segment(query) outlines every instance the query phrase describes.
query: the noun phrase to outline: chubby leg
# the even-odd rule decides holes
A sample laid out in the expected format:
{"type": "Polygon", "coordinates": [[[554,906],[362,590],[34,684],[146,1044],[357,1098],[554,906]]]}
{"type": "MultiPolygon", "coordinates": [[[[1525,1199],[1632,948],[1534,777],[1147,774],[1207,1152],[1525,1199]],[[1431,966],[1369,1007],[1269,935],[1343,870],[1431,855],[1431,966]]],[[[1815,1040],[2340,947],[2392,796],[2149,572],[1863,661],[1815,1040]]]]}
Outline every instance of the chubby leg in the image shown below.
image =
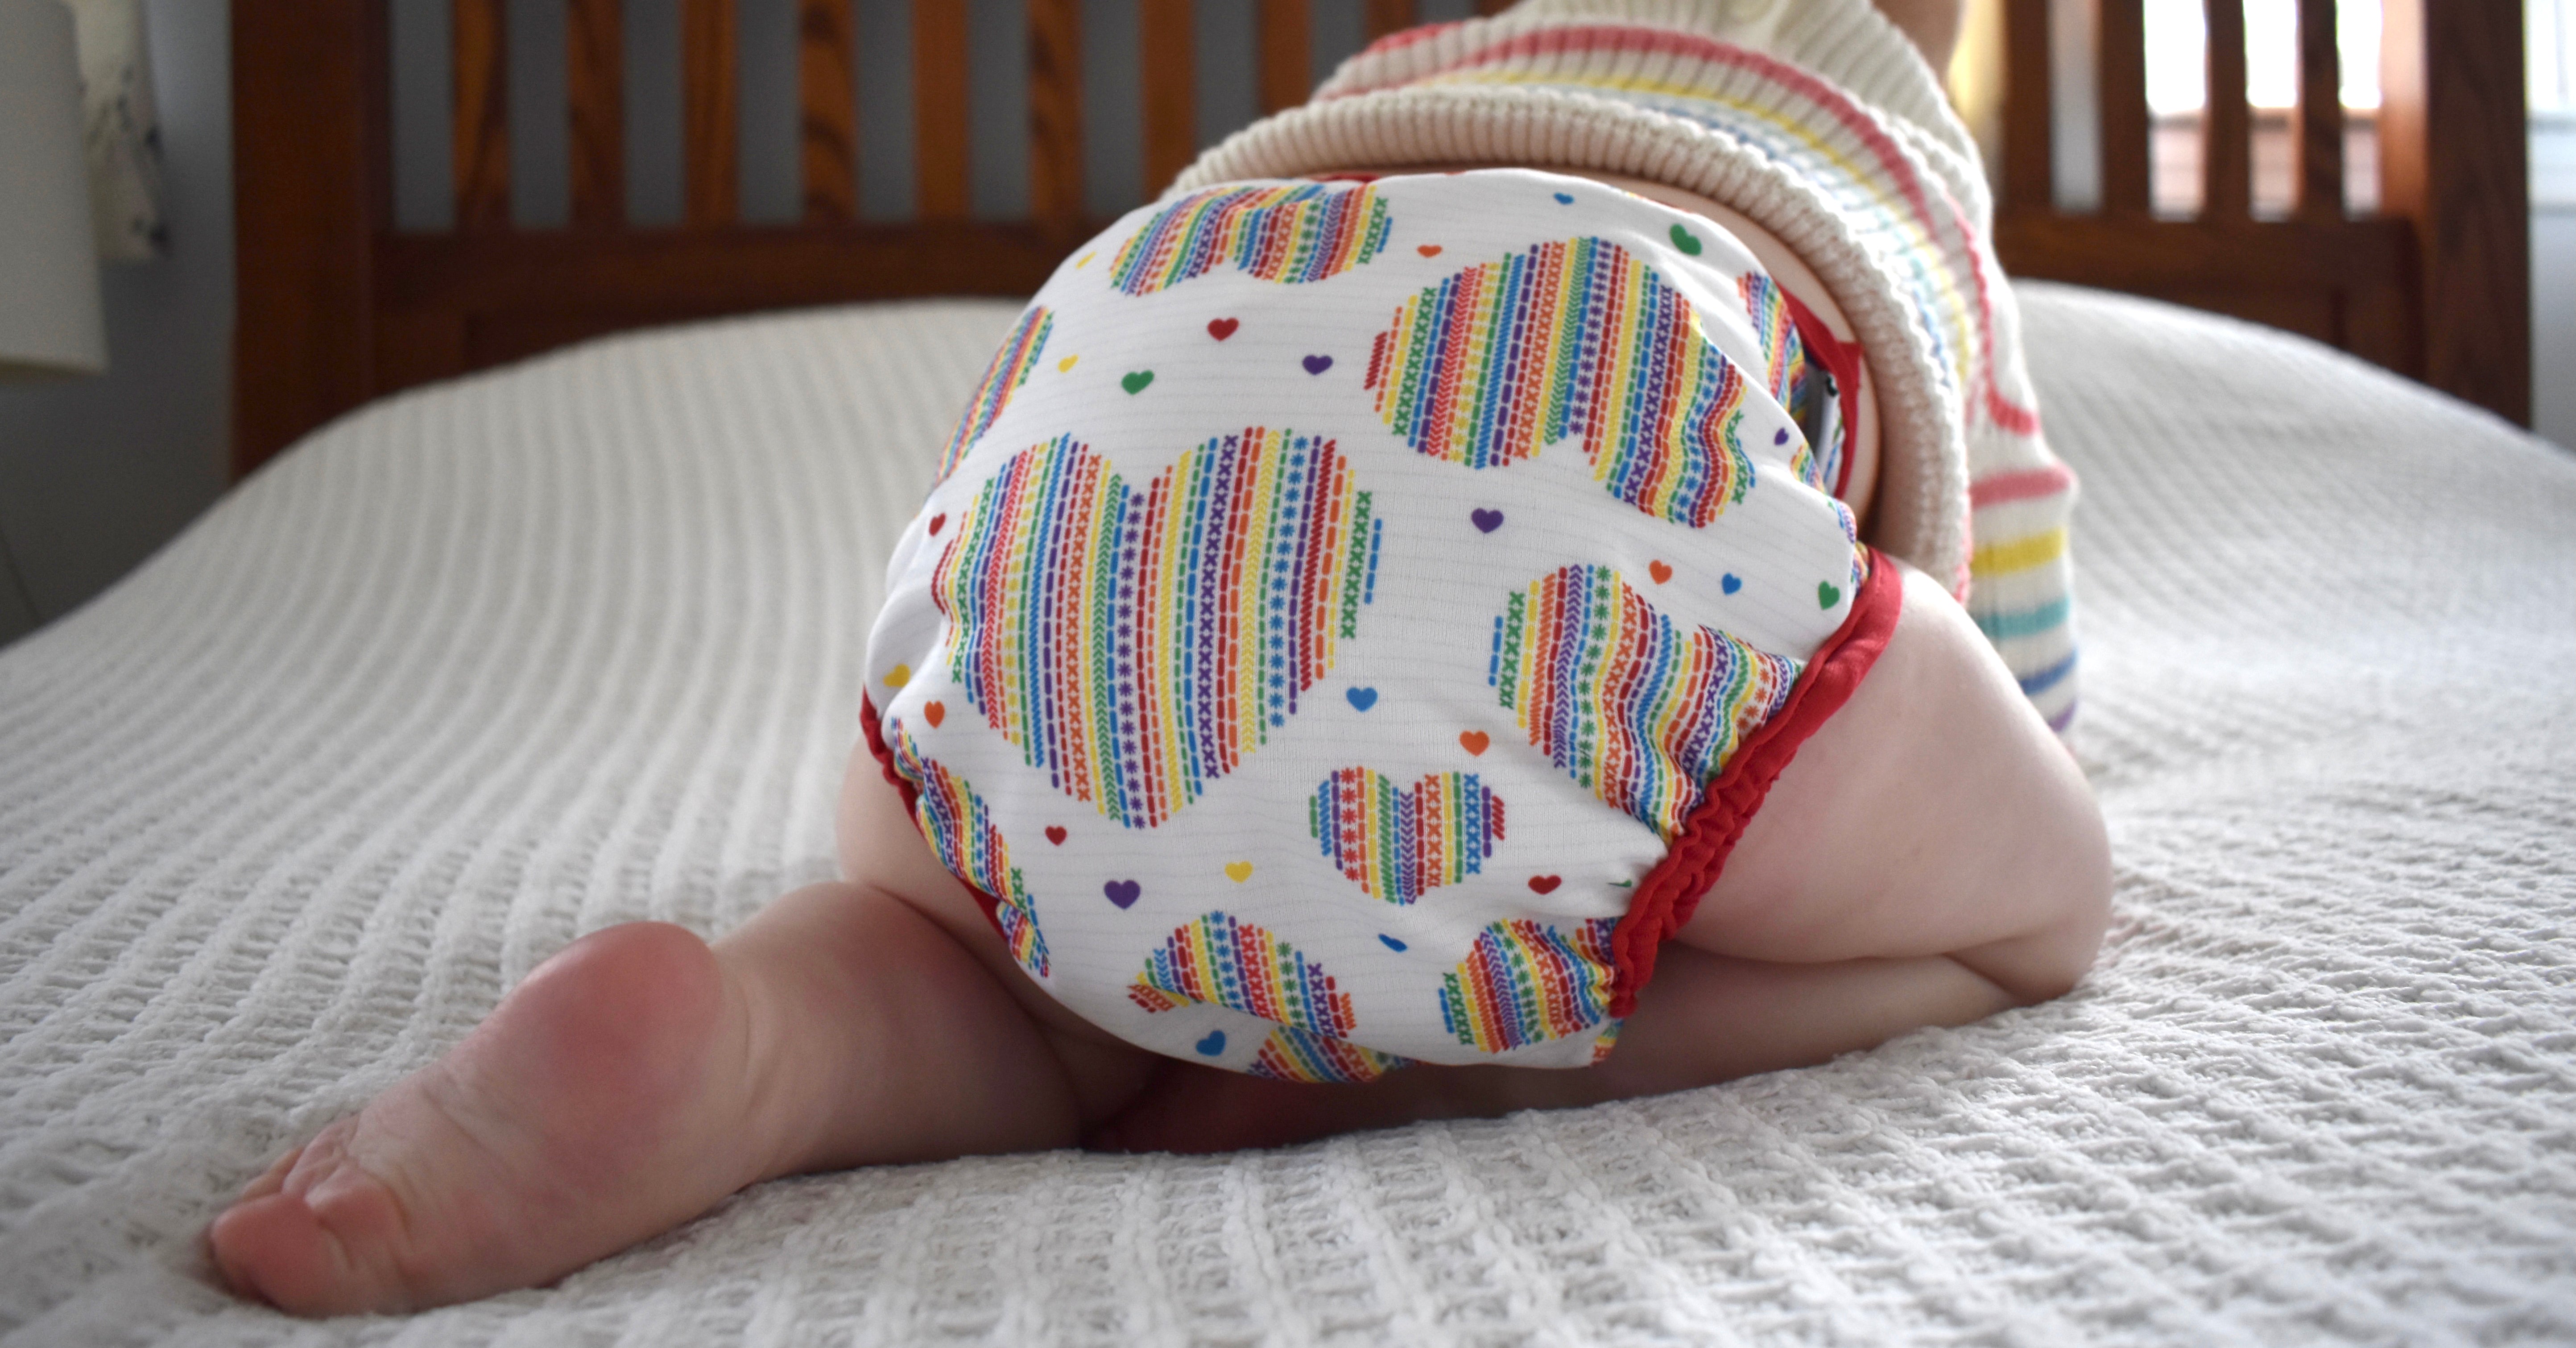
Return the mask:
{"type": "Polygon", "coordinates": [[[712,946],[676,925],[637,922],[588,935],[538,968],[464,1042],[279,1162],[212,1224],[208,1243],[233,1288],[303,1315],[422,1308],[544,1282],[680,1223],[758,1180],[805,1171],[1065,1146],[1128,1099],[1151,1076],[1146,1054],[1032,1013],[1013,984],[1025,985],[967,895],[923,854],[938,882],[906,890],[886,883],[926,879],[901,849],[923,850],[869,762],[843,840],[872,883],[819,885],[788,895],[712,946]]]}

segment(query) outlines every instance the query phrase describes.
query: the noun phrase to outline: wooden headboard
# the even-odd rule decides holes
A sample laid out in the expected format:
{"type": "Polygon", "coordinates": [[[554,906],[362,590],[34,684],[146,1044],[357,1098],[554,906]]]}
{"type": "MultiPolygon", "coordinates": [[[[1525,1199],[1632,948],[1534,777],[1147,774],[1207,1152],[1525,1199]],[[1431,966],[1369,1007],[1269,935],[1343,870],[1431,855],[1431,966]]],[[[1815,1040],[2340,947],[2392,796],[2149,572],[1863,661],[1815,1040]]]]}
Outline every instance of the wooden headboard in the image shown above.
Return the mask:
{"type": "MultiPolygon", "coordinates": [[[[943,294],[1026,295],[1098,222],[1085,212],[1081,0],[1026,0],[1030,209],[1018,222],[970,219],[968,11],[964,0],[910,0],[916,214],[897,224],[858,220],[852,0],[796,0],[802,220],[748,225],[738,215],[735,0],[680,0],[684,219],[675,227],[635,228],[625,221],[621,0],[566,0],[570,222],[557,230],[513,226],[503,58],[506,0],[454,0],[453,231],[395,230],[386,0],[232,0],[237,287],[235,474],[246,473],[308,431],[374,397],[611,331],[720,314],[840,301],[943,294]]],[[[2150,217],[2140,0],[2100,0],[2103,209],[2072,216],[2051,204],[2047,0],[2006,0],[2008,88],[1999,247],[2008,270],[2158,295],[2300,330],[2527,422],[2530,358],[2519,7],[2494,0],[2387,0],[2382,215],[2343,217],[2338,129],[2332,0],[2302,0],[2303,89],[2317,97],[2300,108],[2300,205],[2291,220],[2255,221],[2247,212],[2243,59],[2214,41],[2202,219],[2150,217]]],[[[1196,79],[1248,80],[1266,111],[1300,102],[1309,88],[1308,0],[1258,0],[1256,70],[1194,71],[1193,0],[1136,0],[1142,176],[1156,190],[1194,156],[1196,79]]],[[[1364,0],[1370,37],[1410,25],[1414,0],[1364,0]]],[[[2241,0],[2206,0],[2212,34],[2243,33],[2241,0]]]]}

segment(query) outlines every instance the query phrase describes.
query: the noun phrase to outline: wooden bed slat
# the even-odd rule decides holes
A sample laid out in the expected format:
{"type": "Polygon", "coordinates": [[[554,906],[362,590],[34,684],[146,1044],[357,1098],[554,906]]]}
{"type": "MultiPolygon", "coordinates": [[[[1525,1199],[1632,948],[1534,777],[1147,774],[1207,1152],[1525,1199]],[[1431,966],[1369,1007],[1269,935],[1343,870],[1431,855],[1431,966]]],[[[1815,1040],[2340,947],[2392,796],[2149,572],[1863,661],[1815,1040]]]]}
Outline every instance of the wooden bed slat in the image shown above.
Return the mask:
{"type": "Polygon", "coordinates": [[[963,220],[972,208],[968,161],[970,126],[967,13],[963,0],[914,0],[912,8],[917,216],[926,221],[963,220]]]}
{"type": "Polygon", "coordinates": [[[2098,0],[2098,78],[2102,211],[2110,215],[2145,215],[2151,206],[2148,109],[2145,94],[2145,54],[2142,0],[2098,0]]]}
{"type": "Polygon", "coordinates": [[[2250,218],[2251,168],[2244,11],[2242,0],[2206,0],[2206,111],[2203,121],[2203,185],[2201,217],[2213,221],[2238,221],[2250,218]]]}
{"type": "Polygon", "coordinates": [[[2529,207],[2522,16],[2518,5],[2441,0],[2384,0],[2379,137],[2383,210],[2414,220],[2420,243],[2424,381],[2528,426],[2531,412],[2529,207]]]}
{"type": "Polygon", "coordinates": [[[2295,214],[2305,220],[2330,220],[2344,216],[2344,122],[2340,91],[2340,63],[2335,0],[2298,0],[2299,85],[2296,129],[2293,138],[2295,214]]]}
{"type": "Polygon", "coordinates": [[[738,217],[738,50],[735,0],[681,0],[685,220],[693,228],[717,228],[735,223],[738,217]]]}
{"type": "Polygon", "coordinates": [[[1371,42],[1414,25],[1417,20],[1414,0],[1366,0],[1365,11],[1366,35],[1371,42]]]}
{"type": "Polygon", "coordinates": [[[816,224],[845,223],[857,217],[855,93],[853,80],[854,32],[851,0],[798,0],[799,159],[804,220],[816,224]]]}
{"type": "Polygon", "coordinates": [[[1138,0],[1139,64],[1142,103],[1143,179],[1148,197],[1159,194],[1197,154],[1195,119],[1195,38],[1192,0],[1138,0]]]}
{"type": "Polygon", "coordinates": [[[1302,103],[1311,89],[1311,8],[1307,0],[1259,0],[1258,12],[1261,110],[1267,115],[1302,103]]]}
{"type": "Polygon", "coordinates": [[[1084,217],[1083,150],[1084,143],[1080,0],[1027,0],[1029,80],[1031,211],[1036,220],[1078,229],[1084,217]]]}
{"type": "Polygon", "coordinates": [[[511,192],[506,95],[506,17],[504,0],[452,0],[454,86],[452,164],[457,228],[461,231],[507,230],[511,225],[511,192]]]}
{"type": "Polygon", "coordinates": [[[2053,206],[2053,130],[2049,0],[2006,0],[2003,174],[2003,206],[2011,211],[2046,211],[2053,206]]]}
{"type": "Polygon", "coordinates": [[[576,229],[605,230],[617,228],[625,218],[622,15],[619,0],[568,0],[566,17],[571,219],[576,229]]]}

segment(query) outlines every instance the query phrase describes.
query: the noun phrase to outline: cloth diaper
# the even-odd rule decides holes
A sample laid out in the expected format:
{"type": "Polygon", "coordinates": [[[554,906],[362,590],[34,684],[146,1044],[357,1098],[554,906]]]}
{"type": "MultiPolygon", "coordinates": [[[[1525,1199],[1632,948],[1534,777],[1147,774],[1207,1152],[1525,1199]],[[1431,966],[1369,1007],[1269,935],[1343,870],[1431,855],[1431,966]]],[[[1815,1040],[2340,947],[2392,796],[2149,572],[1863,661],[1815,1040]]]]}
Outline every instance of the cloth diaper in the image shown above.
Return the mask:
{"type": "Polygon", "coordinates": [[[979,896],[1025,974],[1095,1025],[1157,1053],[1289,1080],[1365,1081],[1408,1060],[1579,1068],[1607,1055],[1664,938],[1685,919],[1797,744],[1840,705],[1894,627],[1898,575],[1863,546],[1837,490],[1848,455],[1838,378],[1795,307],[1737,240],[1709,221],[1591,181],[1520,169],[1364,180],[1227,182],[1127,215],[1061,265],[1007,335],[945,450],[938,482],[897,546],[868,655],[867,734],[931,847],[979,896]]]}

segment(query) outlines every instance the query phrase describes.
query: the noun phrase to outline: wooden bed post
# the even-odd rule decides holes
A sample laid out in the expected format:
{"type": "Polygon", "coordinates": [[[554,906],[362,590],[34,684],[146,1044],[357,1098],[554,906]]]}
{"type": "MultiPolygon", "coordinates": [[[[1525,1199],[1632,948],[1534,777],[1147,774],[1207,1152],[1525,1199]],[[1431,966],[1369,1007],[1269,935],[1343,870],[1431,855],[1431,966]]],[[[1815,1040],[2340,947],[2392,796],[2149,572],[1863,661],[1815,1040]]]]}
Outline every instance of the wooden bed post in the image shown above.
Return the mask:
{"type": "Polygon", "coordinates": [[[232,0],[230,19],[233,50],[262,53],[257,63],[235,57],[232,88],[237,269],[232,466],[237,478],[315,426],[357,406],[375,394],[371,244],[390,200],[383,155],[383,10],[378,0],[232,0]]]}
{"type": "Polygon", "coordinates": [[[2531,417],[2529,224],[2522,13],[2520,5],[2484,0],[2385,0],[2380,138],[2383,209],[2414,221],[2420,248],[2423,337],[2420,372],[2425,382],[2527,427],[2531,417]]]}

